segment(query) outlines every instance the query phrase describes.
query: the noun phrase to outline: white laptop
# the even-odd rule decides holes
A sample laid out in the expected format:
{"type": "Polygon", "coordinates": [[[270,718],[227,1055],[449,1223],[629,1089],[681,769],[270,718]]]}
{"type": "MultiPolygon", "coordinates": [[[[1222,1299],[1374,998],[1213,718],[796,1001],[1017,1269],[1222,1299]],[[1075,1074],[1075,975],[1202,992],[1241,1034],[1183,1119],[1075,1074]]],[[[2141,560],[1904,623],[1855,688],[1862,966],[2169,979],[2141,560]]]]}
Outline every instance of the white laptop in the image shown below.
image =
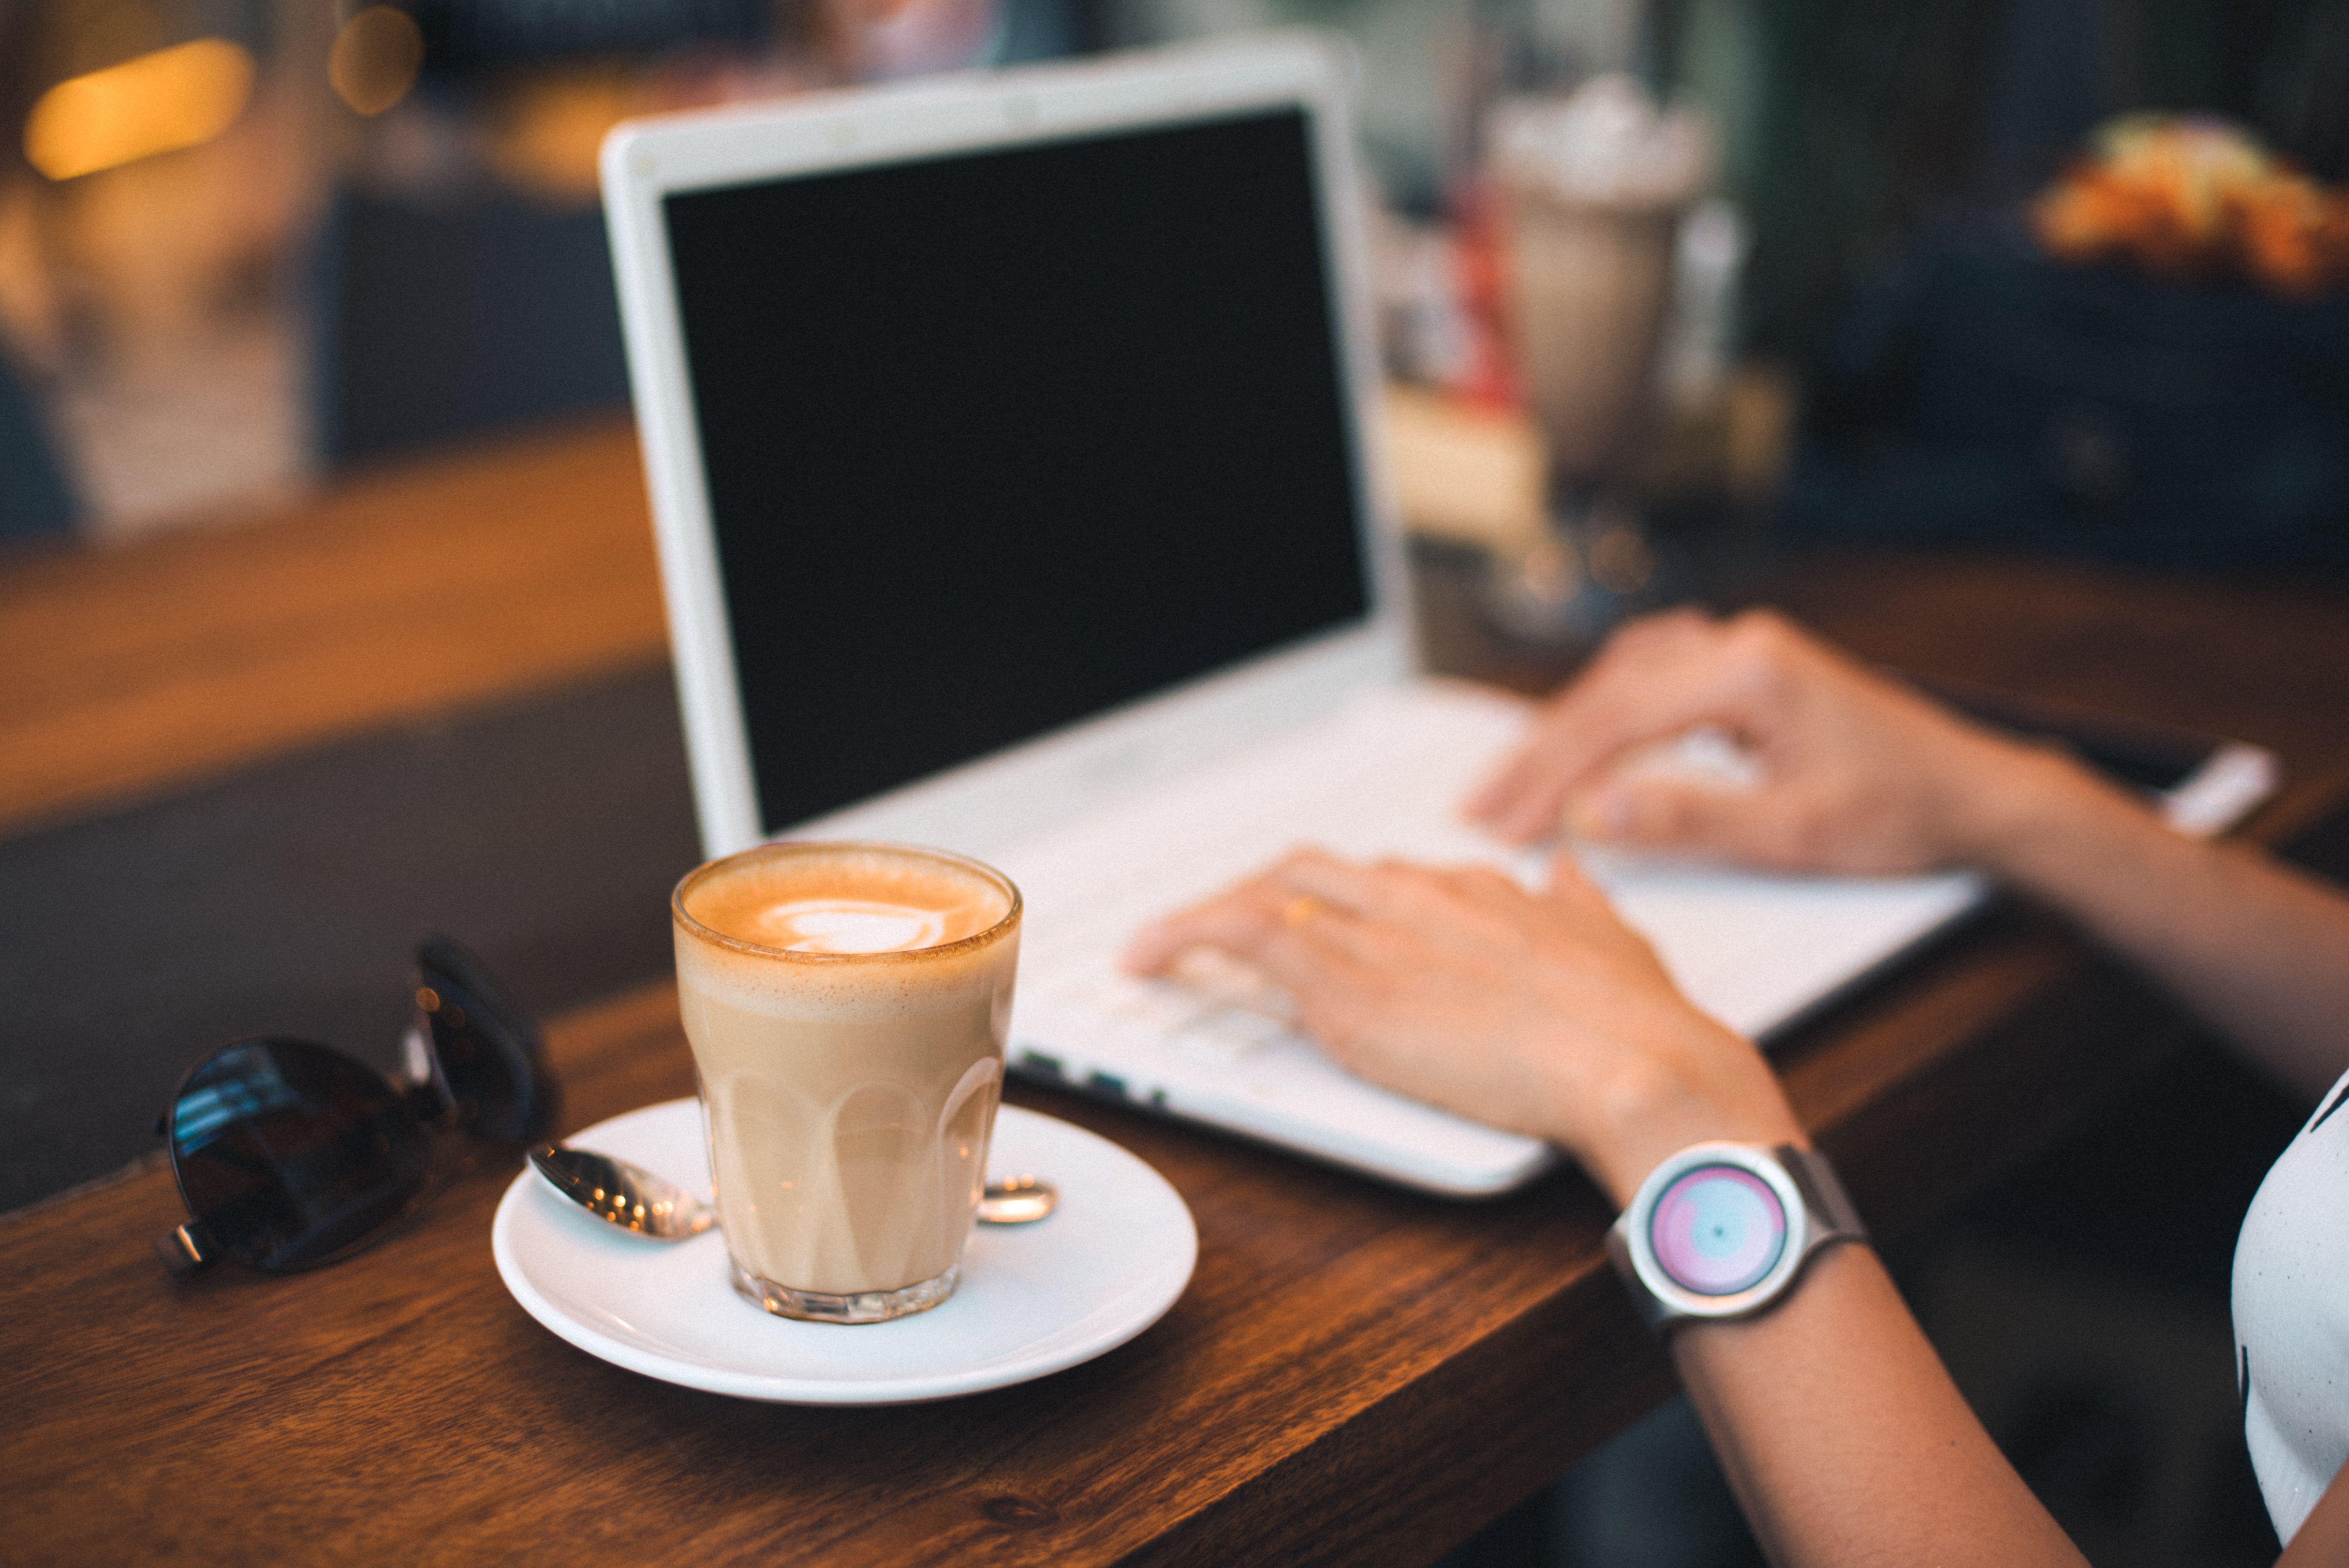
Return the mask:
{"type": "MultiPolygon", "coordinates": [[[[1385,1092],[1348,1076],[1264,1010],[1114,970],[1113,958],[1137,923],[1206,894],[1294,845],[1539,871],[1459,822],[1455,808],[1526,720],[1517,699],[1418,675],[1403,561],[1375,445],[1378,387],[1343,58],[1312,39],[1277,37],[632,123],[604,148],[605,191],[704,848],[716,856],[774,837],[857,836],[935,843],[990,860],[1022,886],[1027,911],[1011,1068],[1412,1185],[1461,1196],[1506,1191],[1552,1162],[1548,1148],[1385,1092]]],[[[1694,999],[1742,1032],[1764,1038],[1978,904],[1984,890],[1969,875],[1842,882],[1615,861],[1592,866],[1694,999]]]]}

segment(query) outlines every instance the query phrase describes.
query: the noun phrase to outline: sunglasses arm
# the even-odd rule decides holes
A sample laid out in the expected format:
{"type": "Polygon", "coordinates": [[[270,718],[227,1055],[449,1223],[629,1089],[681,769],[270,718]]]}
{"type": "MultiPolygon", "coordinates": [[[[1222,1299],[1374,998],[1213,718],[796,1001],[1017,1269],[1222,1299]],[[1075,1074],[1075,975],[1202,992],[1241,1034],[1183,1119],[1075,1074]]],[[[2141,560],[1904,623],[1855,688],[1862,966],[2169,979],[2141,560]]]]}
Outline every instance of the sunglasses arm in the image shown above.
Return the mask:
{"type": "Polygon", "coordinates": [[[405,1091],[412,1107],[422,1119],[434,1122],[455,1107],[453,1098],[437,1067],[427,1027],[420,1022],[410,1026],[402,1041],[402,1068],[394,1079],[405,1091]]]}
{"type": "Polygon", "coordinates": [[[207,1226],[200,1220],[181,1225],[153,1243],[156,1253],[166,1268],[176,1277],[183,1277],[214,1263],[221,1255],[207,1226]]]}

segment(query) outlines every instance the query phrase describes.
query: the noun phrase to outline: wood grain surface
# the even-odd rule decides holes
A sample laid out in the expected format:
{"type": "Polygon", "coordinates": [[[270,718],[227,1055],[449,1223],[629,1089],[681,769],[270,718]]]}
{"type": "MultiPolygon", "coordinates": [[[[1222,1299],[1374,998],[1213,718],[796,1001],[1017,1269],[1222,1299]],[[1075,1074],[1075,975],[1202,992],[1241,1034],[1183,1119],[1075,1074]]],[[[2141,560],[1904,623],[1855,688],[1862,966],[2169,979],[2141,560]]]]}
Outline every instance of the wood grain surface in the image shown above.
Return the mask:
{"type": "Polygon", "coordinates": [[[607,423],[370,473],[279,512],[123,546],[21,555],[0,564],[0,832],[178,786],[285,750],[399,719],[666,656],[666,637],[641,469],[631,426],[607,423]]]}
{"type": "MultiPolygon", "coordinates": [[[[1099,1360],[1029,1385],[930,1407],[821,1410],[763,1406],[680,1389],[605,1365],[539,1328],[503,1291],[490,1257],[489,1222],[511,1165],[461,1178],[402,1231],[343,1265],[281,1280],[226,1268],[174,1283],[147,1250],[181,1216],[169,1175],[158,1171],[0,1220],[0,1463],[8,1478],[0,1559],[22,1563],[297,1562],[955,1564],[1423,1563],[1523,1498],[1670,1391],[1669,1372],[1602,1264],[1603,1202],[1571,1171],[1496,1203],[1463,1205],[1415,1195],[1117,1109],[1020,1088],[1012,1098],[1109,1135],[1162,1170],[1195,1211],[1202,1246],[1192,1288],[1159,1326],[1099,1360]]],[[[159,753],[200,769],[395,712],[640,656],[658,635],[648,556],[616,519],[642,506],[626,446],[608,434],[471,460],[332,499],[305,521],[35,567],[0,581],[7,650],[72,643],[97,651],[86,668],[60,656],[37,696],[0,696],[9,810],[39,812],[179,777],[159,753]],[[428,650],[412,624],[444,592],[466,600],[458,653],[428,650]],[[451,549],[504,588],[477,594],[447,573],[451,549]],[[591,514],[567,545],[557,512],[591,514]],[[60,756],[19,759],[28,736],[60,756]],[[285,686],[285,716],[254,696],[285,686]]],[[[1878,661],[2265,741],[2285,755],[2291,785],[2253,830],[2272,836],[2313,820],[2349,793],[2349,592],[2299,584],[2193,583],[2007,562],[1840,556],[1751,583],[1878,661]]],[[[1879,1233],[1895,1236],[1993,1179],[2182,1045],[2184,1023],[2043,912],[2003,903],[1899,974],[1844,1002],[1776,1049],[1790,1091],[1879,1233]]],[[[659,985],[558,1021],[551,1035],[574,1128],[693,1088],[670,988],[659,985]]],[[[1525,685],[1553,674],[1535,656],[1488,649],[1525,685]]],[[[1430,614],[1464,588],[1438,567],[1426,575],[1430,614]]]]}
{"type": "MultiPolygon", "coordinates": [[[[459,1181],[404,1231],[336,1268],[279,1280],[226,1268],[175,1284],[146,1250],[180,1215],[164,1171],[0,1221],[0,1298],[17,1352],[0,1369],[10,1562],[553,1561],[584,1563],[1423,1563],[1522,1498],[1669,1392],[1669,1373],[1602,1261],[1605,1204],[1571,1171],[1496,1204],[1461,1205],[1406,1193],[1114,1109],[1023,1088],[1014,1099],[1112,1137],[1163,1171],[1195,1211],[1202,1245],[1193,1286],[1162,1324],[1100,1360],[1030,1385],[936,1406],[843,1411],[765,1407],[673,1387],[605,1365],[548,1335],[506,1295],[489,1256],[489,1220],[512,1165],[459,1181]]],[[[2003,913],[1786,1048],[1789,1087],[1880,1233],[1894,1235],[2029,1150],[2165,1051],[2180,1032],[2160,1008],[2023,913],[2003,913]]],[[[672,989],[661,985],[564,1021],[552,1035],[575,1126],[692,1090],[672,989]]]]}

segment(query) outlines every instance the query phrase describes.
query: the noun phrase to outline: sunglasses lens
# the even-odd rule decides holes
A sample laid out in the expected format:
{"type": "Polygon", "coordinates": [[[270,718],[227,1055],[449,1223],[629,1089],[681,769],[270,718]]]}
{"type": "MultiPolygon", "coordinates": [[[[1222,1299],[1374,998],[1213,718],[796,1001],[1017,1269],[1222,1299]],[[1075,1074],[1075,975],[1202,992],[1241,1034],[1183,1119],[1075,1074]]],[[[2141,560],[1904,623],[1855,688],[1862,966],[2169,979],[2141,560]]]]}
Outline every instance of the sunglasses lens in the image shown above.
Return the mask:
{"type": "Polygon", "coordinates": [[[181,1192],[191,1214],[204,1222],[227,1254],[253,1267],[274,1271],[297,1270],[331,1260],[396,1219],[426,1183],[431,1146],[413,1110],[380,1076],[359,1063],[312,1042],[280,1038],[241,1041],[207,1057],[185,1078],[170,1112],[171,1150],[181,1192]]]}
{"type": "Polygon", "coordinates": [[[554,1125],[560,1109],[560,1088],[545,1061],[540,1032],[531,1019],[470,952],[446,937],[433,936],[422,943],[418,953],[418,1003],[429,1027],[441,1076],[454,1103],[456,1125],[490,1142],[524,1142],[543,1138],[554,1125]]]}

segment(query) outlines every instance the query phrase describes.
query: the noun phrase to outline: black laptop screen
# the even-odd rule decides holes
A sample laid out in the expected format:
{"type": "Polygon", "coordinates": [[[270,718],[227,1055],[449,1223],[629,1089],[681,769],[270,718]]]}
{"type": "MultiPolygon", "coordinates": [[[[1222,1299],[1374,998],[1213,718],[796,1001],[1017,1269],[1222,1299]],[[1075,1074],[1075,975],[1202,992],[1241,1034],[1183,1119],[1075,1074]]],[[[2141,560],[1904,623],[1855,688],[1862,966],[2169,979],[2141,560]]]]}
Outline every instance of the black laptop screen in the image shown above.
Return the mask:
{"type": "Polygon", "coordinates": [[[1288,111],[674,195],[664,205],[761,821],[771,831],[1364,616],[1370,607],[1306,120],[1288,111]]]}

